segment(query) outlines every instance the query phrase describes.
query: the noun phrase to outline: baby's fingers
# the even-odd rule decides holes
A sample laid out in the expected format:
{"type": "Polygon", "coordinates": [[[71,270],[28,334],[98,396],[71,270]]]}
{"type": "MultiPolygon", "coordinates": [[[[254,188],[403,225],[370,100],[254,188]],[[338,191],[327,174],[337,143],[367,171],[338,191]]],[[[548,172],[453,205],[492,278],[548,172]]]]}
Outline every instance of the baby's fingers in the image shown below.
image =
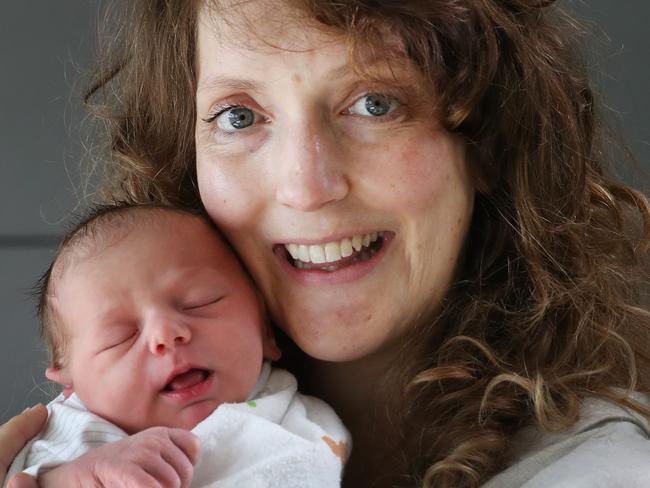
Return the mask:
{"type": "MultiPolygon", "coordinates": [[[[188,487],[192,479],[194,466],[198,461],[200,450],[200,445],[197,437],[189,431],[178,429],[169,429],[168,434],[171,441],[171,448],[163,450],[161,454],[165,462],[173,471],[178,477],[179,485],[171,485],[184,488],[188,487]]],[[[165,472],[167,480],[169,475],[165,472]]]]}
{"type": "Polygon", "coordinates": [[[194,469],[193,465],[198,461],[200,449],[198,438],[193,434],[186,430],[162,427],[153,427],[132,436],[129,440],[132,445],[129,450],[133,455],[127,457],[127,462],[132,462],[134,466],[138,466],[142,471],[150,475],[159,482],[161,487],[168,488],[184,488],[188,487],[192,479],[194,469]]]}
{"type": "MultiPolygon", "coordinates": [[[[140,488],[141,486],[161,488],[187,488],[192,478],[193,470],[191,464],[186,460],[187,465],[189,465],[189,471],[185,470],[185,473],[181,473],[178,468],[174,466],[168,461],[164,452],[156,461],[146,463],[142,468],[138,476],[132,475],[130,477],[133,481],[133,488],[140,488]],[[156,484],[147,483],[143,483],[146,478],[151,478],[156,484]]],[[[180,454],[181,458],[184,455],[180,454]]]]}
{"type": "Polygon", "coordinates": [[[175,445],[183,452],[192,465],[196,465],[200,456],[200,443],[197,436],[186,430],[174,428],[169,428],[169,434],[170,438],[175,445]]]}

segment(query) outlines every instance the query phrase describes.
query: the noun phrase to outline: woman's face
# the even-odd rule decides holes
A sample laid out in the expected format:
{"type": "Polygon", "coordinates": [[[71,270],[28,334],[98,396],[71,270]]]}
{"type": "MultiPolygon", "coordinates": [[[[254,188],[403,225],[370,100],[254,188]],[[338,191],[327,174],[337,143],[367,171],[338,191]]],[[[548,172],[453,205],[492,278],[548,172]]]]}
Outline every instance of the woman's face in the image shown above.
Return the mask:
{"type": "Polygon", "coordinates": [[[367,58],[372,80],[354,73],[343,37],[304,26],[289,9],[277,4],[267,10],[247,3],[246,22],[235,16],[221,22],[205,10],[199,16],[196,145],[199,188],[205,207],[236,248],[262,290],[274,321],[307,353],[322,360],[352,361],[389,348],[419,315],[436,308],[450,286],[471,217],[474,189],[462,142],[444,130],[431,114],[435,102],[409,59],[396,55],[389,65],[383,48],[367,58]]]}

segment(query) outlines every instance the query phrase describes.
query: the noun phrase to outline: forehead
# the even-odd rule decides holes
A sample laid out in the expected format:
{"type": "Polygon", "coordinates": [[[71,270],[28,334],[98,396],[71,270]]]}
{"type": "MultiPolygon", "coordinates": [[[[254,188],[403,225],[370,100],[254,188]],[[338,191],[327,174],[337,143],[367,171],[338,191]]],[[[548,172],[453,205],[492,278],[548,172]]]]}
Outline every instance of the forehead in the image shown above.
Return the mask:
{"type": "Polygon", "coordinates": [[[206,36],[216,38],[225,46],[271,53],[278,50],[293,51],[308,51],[341,38],[341,32],[319,23],[304,12],[288,5],[282,1],[231,1],[205,2],[198,11],[199,50],[202,38],[205,42],[206,36]]]}
{"type": "Polygon", "coordinates": [[[249,2],[226,13],[205,7],[200,11],[198,19],[196,64],[198,79],[198,92],[215,89],[231,89],[249,91],[262,90],[289,76],[296,80],[300,75],[313,70],[317,66],[330,66],[339,60],[345,47],[342,35],[324,32],[302,21],[291,21],[297,13],[280,6],[278,11],[271,11],[264,15],[268,6],[263,2],[249,2]],[[254,9],[260,4],[259,11],[254,9]]]}
{"type": "Polygon", "coordinates": [[[237,260],[215,230],[200,218],[192,215],[166,210],[152,209],[154,210],[136,210],[134,214],[107,222],[97,224],[96,229],[81,237],[58,259],[54,269],[55,280],[59,282],[70,277],[83,276],[84,272],[101,271],[107,267],[130,267],[131,271],[144,270],[149,263],[153,267],[196,265],[237,260]]]}
{"type": "Polygon", "coordinates": [[[381,39],[355,38],[355,43],[343,30],[320,23],[306,12],[290,6],[283,1],[258,1],[206,3],[199,9],[197,21],[197,69],[200,79],[207,69],[222,71],[237,69],[269,78],[277,71],[301,62],[318,78],[318,73],[339,66],[339,71],[330,76],[341,75],[358,68],[371,74],[375,65],[398,66],[409,61],[404,44],[401,39],[387,27],[376,30],[381,33],[381,39]]]}

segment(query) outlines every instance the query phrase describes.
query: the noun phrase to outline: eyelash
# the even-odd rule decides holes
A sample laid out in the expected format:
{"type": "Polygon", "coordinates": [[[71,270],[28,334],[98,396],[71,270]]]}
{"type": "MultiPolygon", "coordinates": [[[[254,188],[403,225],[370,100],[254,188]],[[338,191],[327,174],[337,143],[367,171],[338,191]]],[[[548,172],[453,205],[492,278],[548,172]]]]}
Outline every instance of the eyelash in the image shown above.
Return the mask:
{"type": "Polygon", "coordinates": [[[186,306],[182,308],[185,311],[189,311],[198,309],[212,305],[218,303],[225,297],[221,296],[217,298],[208,302],[207,302],[197,305],[186,306]]]}
{"type": "Polygon", "coordinates": [[[137,333],[138,332],[133,332],[132,334],[116,343],[110,345],[98,352],[103,352],[111,350],[125,343],[134,337],[137,333]]]}
{"type": "MultiPolygon", "coordinates": [[[[402,97],[390,92],[376,91],[368,91],[355,98],[346,108],[342,113],[346,115],[354,116],[362,118],[374,123],[381,123],[389,121],[403,114],[407,106],[402,97]],[[393,100],[397,103],[397,107],[386,115],[374,117],[370,116],[363,116],[349,113],[350,108],[363,98],[372,95],[383,96],[393,100]]],[[[230,110],[241,108],[250,110],[263,119],[267,119],[254,109],[247,105],[234,103],[225,103],[215,107],[209,115],[201,120],[211,126],[216,126],[216,122],[217,118],[230,110]]],[[[244,129],[229,131],[225,131],[217,127],[214,128],[224,137],[231,137],[238,132],[243,131],[244,129]]]]}
{"type": "Polygon", "coordinates": [[[241,104],[223,104],[215,107],[214,111],[205,118],[201,119],[206,123],[210,124],[214,122],[219,116],[230,110],[238,108],[243,108],[255,111],[253,109],[245,105],[241,104]]]}

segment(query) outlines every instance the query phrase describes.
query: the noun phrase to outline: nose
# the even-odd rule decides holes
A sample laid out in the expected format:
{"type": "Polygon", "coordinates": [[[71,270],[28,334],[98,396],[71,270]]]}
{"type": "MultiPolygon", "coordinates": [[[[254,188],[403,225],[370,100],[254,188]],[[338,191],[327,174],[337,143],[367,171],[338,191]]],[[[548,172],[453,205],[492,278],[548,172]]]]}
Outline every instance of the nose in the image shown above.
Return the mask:
{"type": "Polygon", "coordinates": [[[348,195],[350,188],[340,145],[322,123],[297,122],[286,132],[286,136],[282,140],[277,162],[279,169],[276,173],[276,199],[280,204],[302,211],[314,211],[326,205],[343,199],[348,195]]]}
{"type": "Polygon", "coordinates": [[[192,336],[190,327],[179,319],[170,314],[165,314],[157,313],[148,317],[144,329],[147,335],[147,342],[149,350],[153,355],[162,356],[171,352],[177,347],[181,345],[188,344],[191,340],[192,336]]]}

